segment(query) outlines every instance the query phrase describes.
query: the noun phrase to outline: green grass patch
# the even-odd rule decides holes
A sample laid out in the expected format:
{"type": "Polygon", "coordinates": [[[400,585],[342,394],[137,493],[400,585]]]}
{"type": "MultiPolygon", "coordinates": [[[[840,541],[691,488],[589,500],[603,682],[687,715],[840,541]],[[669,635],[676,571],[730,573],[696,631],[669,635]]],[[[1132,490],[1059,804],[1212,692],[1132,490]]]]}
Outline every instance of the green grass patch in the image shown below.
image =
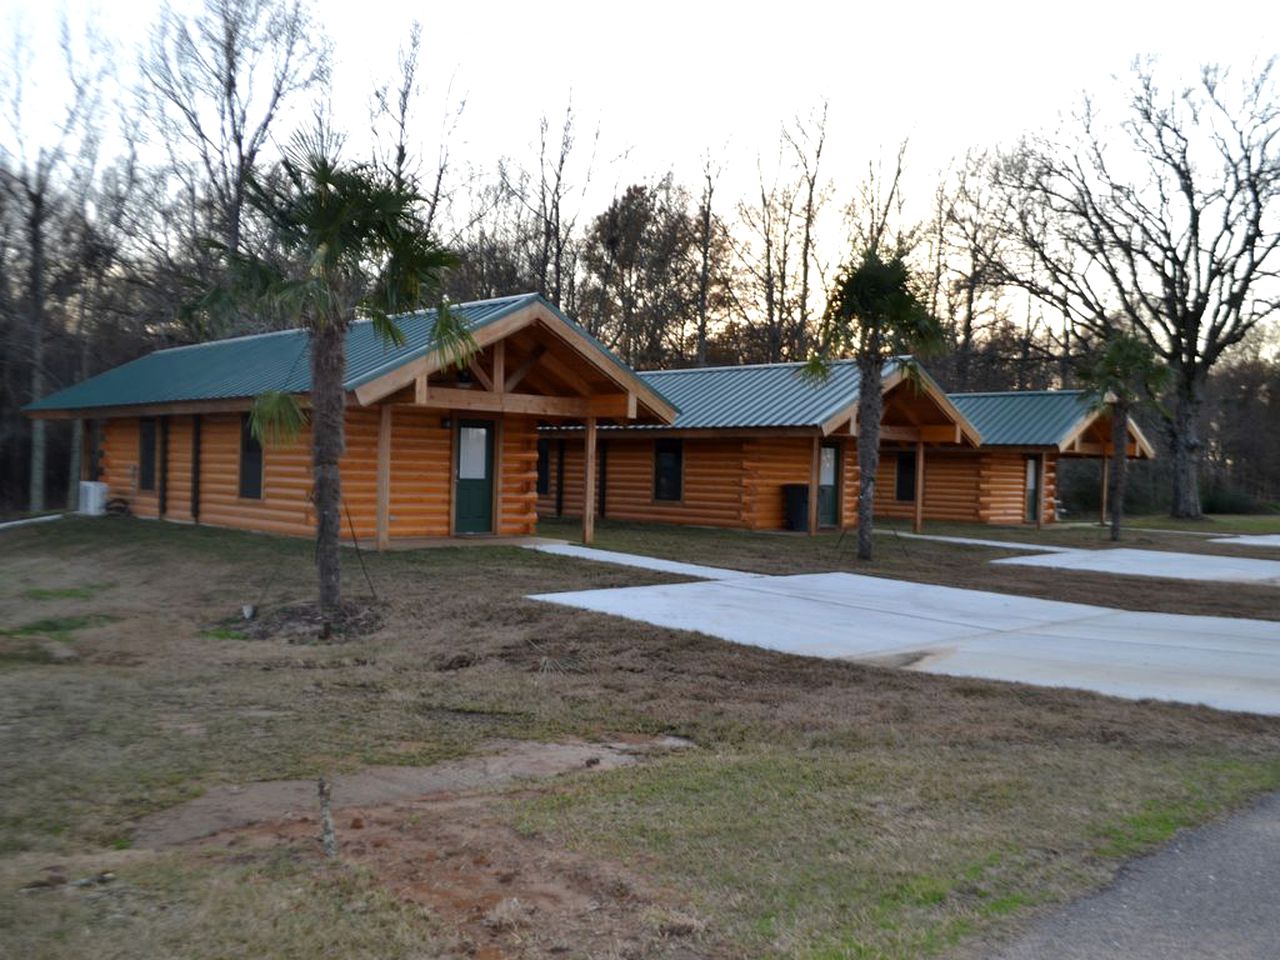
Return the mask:
{"type": "Polygon", "coordinates": [[[1220,514],[1208,515],[1196,520],[1175,519],[1166,515],[1150,515],[1125,518],[1125,524],[1130,527],[1224,534],[1280,534],[1280,511],[1260,514],[1220,514]]]}
{"type": "Polygon", "coordinates": [[[88,614],[86,615],[72,615],[41,619],[16,628],[0,629],[0,636],[19,637],[45,637],[56,640],[67,640],[76,631],[109,623],[116,620],[116,616],[104,614],[88,614]]]}
{"type": "Polygon", "coordinates": [[[201,632],[201,636],[207,639],[224,640],[246,640],[250,639],[249,635],[243,631],[233,628],[222,626],[217,626],[206,629],[201,632]]]}
{"type": "Polygon", "coordinates": [[[48,601],[66,599],[90,599],[98,593],[115,585],[107,583],[96,583],[86,585],[57,588],[32,588],[24,591],[23,596],[28,599],[39,601],[48,601]]]}
{"type": "Polygon", "coordinates": [[[1171,796],[1146,801],[1139,809],[1101,827],[1098,832],[1101,841],[1096,850],[1098,855],[1111,858],[1129,858],[1146,853],[1171,839],[1179,830],[1195,826],[1223,809],[1237,806],[1261,792],[1280,788],[1280,762],[1253,764],[1225,760],[1207,763],[1184,781],[1182,791],[1171,796]]]}

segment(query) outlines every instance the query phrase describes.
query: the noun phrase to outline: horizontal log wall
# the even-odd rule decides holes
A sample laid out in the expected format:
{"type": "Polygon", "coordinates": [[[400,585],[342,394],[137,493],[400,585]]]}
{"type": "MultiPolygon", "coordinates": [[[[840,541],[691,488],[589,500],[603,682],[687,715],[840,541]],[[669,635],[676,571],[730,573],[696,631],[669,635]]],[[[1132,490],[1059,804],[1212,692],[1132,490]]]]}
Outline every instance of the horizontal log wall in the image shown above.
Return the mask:
{"type": "Polygon", "coordinates": [[[191,416],[168,416],[168,471],[166,489],[165,519],[191,520],[191,482],[193,421],[191,416]]]}
{"type": "Polygon", "coordinates": [[[444,421],[440,413],[397,406],[392,412],[389,506],[389,534],[392,538],[448,536],[450,531],[451,479],[453,429],[441,425],[444,421]]]}
{"type": "Polygon", "coordinates": [[[293,535],[310,535],[314,529],[314,513],[310,504],[311,475],[309,430],[305,430],[293,443],[266,446],[263,453],[264,471],[261,499],[240,498],[239,486],[241,418],[239,414],[207,414],[202,419],[199,521],[205,524],[293,535]]]}
{"type": "Polygon", "coordinates": [[[501,442],[500,505],[497,533],[508,536],[526,536],[536,533],[538,496],[536,492],[537,470],[537,432],[535,419],[520,417],[505,417],[500,428],[501,442]]]}
{"type": "MultiPolygon", "coordinates": [[[[156,491],[138,491],[139,437],[139,422],[137,418],[108,420],[103,422],[102,437],[101,480],[108,484],[108,499],[125,499],[136,516],[153,517],[158,516],[158,497],[156,491]]],[[[157,464],[157,487],[160,478],[157,464]]]]}
{"type": "MultiPolygon", "coordinates": [[[[978,499],[980,480],[977,457],[925,447],[924,520],[938,521],[977,522],[979,518],[978,499]]],[[[896,500],[898,453],[907,451],[900,448],[887,448],[882,451],[876,489],[875,508],[877,516],[905,519],[914,518],[914,502],[896,500]]]]}
{"type": "MultiPolygon", "coordinates": [[[[984,452],[977,457],[979,464],[980,488],[978,497],[980,522],[992,524],[1021,524],[1026,522],[1025,509],[1026,455],[1019,452],[984,452]]],[[[1056,494],[1057,455],[1051,453],[1046,456],[1041,513],[1044,522],[1055,521],[1054,501],[1056,494]]]]}
{"type": "MultiPolygon", "coordinates": [[[[654,500],[654,439],[600,437],[596,468],[604,460],[604,516],[612,519],[726,527],[744,527],[742,500],[743,443],[738,439],[684,439],[681,501],[654,500]]],[[[564,516],[580,517],[583,509],[583,444],[575,439],[565,441],[565,480],[563,506],[564,516]]],[[[537,498],[538,512],[545,516],[554,515],[556,498],[557,440],[552,440],[547,448],[550,463],[548,492],[537,498]]]]}

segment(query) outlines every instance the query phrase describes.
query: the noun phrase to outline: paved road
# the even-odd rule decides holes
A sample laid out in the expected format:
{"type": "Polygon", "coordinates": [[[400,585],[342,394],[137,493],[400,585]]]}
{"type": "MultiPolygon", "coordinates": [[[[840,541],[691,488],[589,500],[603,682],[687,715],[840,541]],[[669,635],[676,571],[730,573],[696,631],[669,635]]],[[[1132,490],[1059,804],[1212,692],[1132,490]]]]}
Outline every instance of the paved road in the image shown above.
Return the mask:
{"type": "Polygon", "coordinates": [[[914,669],[944,674],[1080,688],[1117,696],[1201,703],[1224,709],[1280,714],[1280,622],[1136,612],[841,573],[776,577],[766,576],[542,595],[535,599],[619,615],[671,628],[694,630],[737,642],[803,655],[847,659],[908,661],[914,669]]]}
{"type": "Polygon", "coordinates": [[[1275,960],[1280,954],[1280,795],[1272,795],[1248,812],[1233,819],[1183,835],[1157,854],[1131,863],[1110,887],[1046,917],[1019,939],[989,956],[989,960],[1122,960],[1275,960]]]}

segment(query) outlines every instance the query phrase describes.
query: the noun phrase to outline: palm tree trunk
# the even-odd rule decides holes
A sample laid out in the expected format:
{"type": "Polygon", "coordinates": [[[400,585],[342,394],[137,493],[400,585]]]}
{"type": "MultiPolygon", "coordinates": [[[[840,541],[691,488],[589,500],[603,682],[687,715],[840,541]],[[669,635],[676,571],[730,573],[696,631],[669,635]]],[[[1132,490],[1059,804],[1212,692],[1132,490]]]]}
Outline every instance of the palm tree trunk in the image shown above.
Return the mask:
{"type": "Polygon", "coordinates": [[[318,571],[319,605],[325,620],[324,634],[328,633],[330,617],[336,612],[341,600],[340,528],[341,486],[339,463],[345,449],[343,380],[345,372],[345,329],[328,324],[313,332],[311,341],[313,494],[317,518],[316,562],[318,571]]]}
{"type": "Polygon", "coordinates": [[[1120,400],[1113,404],[1112,417],[1112,441],[1111,466],[1108,479],[1108,501],[1110,516],[1110,540],[1120,541],[1127,463],[1127,444],[1129,413],[1129,404],[1120,400]]]}
{"type": "Polygon", "coordinates": [[[879,446],[880,426],[883,411],[882,384],[882,367],[879,357],[859,360],[860,377],[858,415],[858,449],[859,481],[857,555],[860,560],[871,561],[873,553],[874,499],[879,460],[879,446]]]}

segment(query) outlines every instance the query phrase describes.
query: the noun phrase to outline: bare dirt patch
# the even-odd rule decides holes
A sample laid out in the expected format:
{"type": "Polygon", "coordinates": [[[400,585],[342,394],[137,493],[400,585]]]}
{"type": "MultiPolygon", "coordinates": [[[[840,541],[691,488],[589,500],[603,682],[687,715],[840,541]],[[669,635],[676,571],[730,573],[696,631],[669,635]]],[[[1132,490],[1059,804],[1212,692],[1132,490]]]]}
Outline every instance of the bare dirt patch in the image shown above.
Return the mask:
{"type": "Polygon", "coordinates": [[[377,602],[344,600],[335,612],[326,617],[317,604],[310,602],[292,604],[269,611],[263,616],[246,624],[242,631],[250,638],[262,640],[271,639],[284,640],[291,643],[338,642],[353,640],[376,633],[383,626],[384,618],[377,602]]]}
{"type": "MultiPolygon", "coordinates": [[[[623,741],[593,743],[582,741],[557,742],[495,741],[477,755],[427,766],[376,766],[331,778],[335,809],[505,786],[520,780],[545,778],[576,770],[609,770],[633,764],[646,752],[688,746],[688,742],[670,737],[637,739],[633,737],[623,741]]],[[[140,819],[133,840],[140,847],[164,848],[265,821],[306,818],[317,805],[317,788],[314,780],[289,779],[214,786],[198,798],[140,819]]]]}
{"type": "MultiPolygon", "coordinates": [[[[339,862],[366,871],[395,898],[424,906],[449,930],[456,955],[488,960],[561,957],[682,958],[725,958],[731,954],[713,943],[705,920],[681,907],[671,892],[649,882],[640,872],[612,861],[580,855],[541,837],[517,831],[507,823],[492,797],[444,795],[389,805],[346,807],[334,812],[340,839],[339,862]]],[[[222,857],[241,858],[263,849],[290,849],[318,859],[317,817],[302,817],[265,823],[205,841],[201,847],[222,857]]]]}

